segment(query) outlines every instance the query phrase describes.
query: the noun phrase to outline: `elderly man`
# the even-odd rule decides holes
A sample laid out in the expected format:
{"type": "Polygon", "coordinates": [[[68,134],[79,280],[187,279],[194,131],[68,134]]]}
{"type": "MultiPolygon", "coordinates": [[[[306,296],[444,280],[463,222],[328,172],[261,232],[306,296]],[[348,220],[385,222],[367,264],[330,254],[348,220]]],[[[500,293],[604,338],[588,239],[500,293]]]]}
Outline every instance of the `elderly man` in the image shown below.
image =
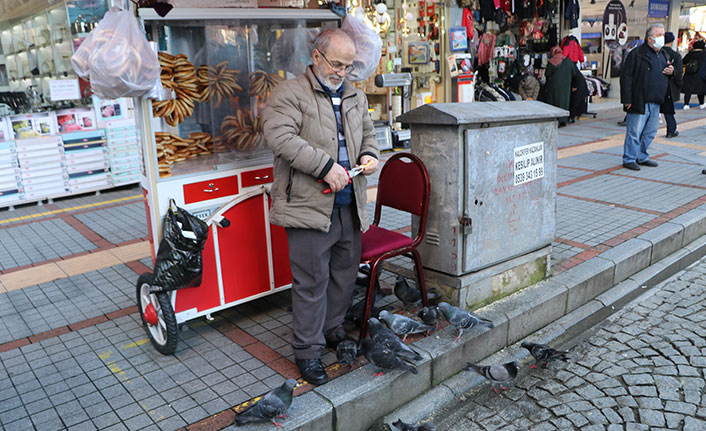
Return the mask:
{"type": "Polygon", "coordinates": [[[625,60],[621,70],[620,84],[621,88],[621,101],[627,114],[627,124],[624,144],[623,167],[636,171],[640,170],[640,165],[652,167],[659,166],[656,162],[649,160],[648,148],[657,133],[660,110],[670,90],[670,80],[674,74],[674,67],[671,63],[672,59],[661,49],[665,45],[664,30],[663,24],[651,24],[648,28],[645,39],[645,43],[630,52],[625,60]]]}
{"type": "Polygon", "coordinates": [[[366,178],[361,174],[350,179],[348,172],[353,166],[364,165],[363,174],[368,175],[378,170],[379,152],[365,94],[345,80],[346,72],[351,69],[356,52],[354,43],[346,33],[338,28],[322,31],[315,41],[312,53],[313,65],[301,76],[281,83],[273,91],[264,114],[264,135],[275,156],[271,214],[272,223],[286,227],[292,276],[293,349],[296,363],[306,381],[318,385],[329,381],[320,358],[324,346],[334,347],[346,335],[342,325],[345,313],[350,304],[361,251],[361,231],[368,230],[369,220],[366,210],[366,178]],[[329,187],[333,193],[322,193],[329,187]]]}

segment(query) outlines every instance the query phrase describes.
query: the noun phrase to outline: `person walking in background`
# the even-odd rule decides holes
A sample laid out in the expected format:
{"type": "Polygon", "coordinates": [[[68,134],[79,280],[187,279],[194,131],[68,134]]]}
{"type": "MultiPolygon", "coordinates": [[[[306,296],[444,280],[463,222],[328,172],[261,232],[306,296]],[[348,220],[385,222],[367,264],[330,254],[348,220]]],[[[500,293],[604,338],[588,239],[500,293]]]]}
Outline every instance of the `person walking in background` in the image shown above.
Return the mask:
{"type": "Polygon", "coordinates": [[[704,96],[706,88],[704,81],[699,75],[699,71],[706,58],[706,43],[702,40],[697,40],[693,45],[692,50],[683,58],[684,72],[682,92],[684,93],[684,110],[690,109],[689,104],[692,93],[696,95],[701,109],[705,109],[706,105],[704,100],[704,96]]]}
{"type": "MultiPolygon", "coordinates": [[[[545,88],[545,98],[547,103],[565,110],[569,111],[570,107],[570,103],[572,83],[578,73],[579,73],[574,63],[563,55],[562,50],[558,45],[551,49],[551,57],[548,62],[545,74],[547,80],[545,88]]],[[[564,117],[558,119],[560,127],[566,126],[568,118],[564,117]]]]}
{"type": "Polygon", "coordinates": [[[366,209],[366,176],[377,170],[379,154],[378,145],[365,94],[344,79],[352,67],[356,52],[354,42],[342,29],[328,29],[319,34],[314,43],[312,54],[313,65],[308,67],[303,75],[282,82],[275,87],[264,112],[264,136],[274,155],[274,182],[271,189],[272,206],[270,212],[272,223],[284,227],[288,239],[290,263],[293,279],[291,291],[293,340],[292,345],[296,365],[307,382],[317,385],[327,383],[328,377],[321,361],[322,350],[328,345],[333,348],[346,336],[342,323],[351,301],[361,253],[361,231],[367,230],[370,222],[366,209]],[[351,178],[347,170],[359,164],[365,166],[362,174],[351,178]],[[323,194],[328,186],[333,193],[323,194]]]}
{"type": "Polygon", "coordinates": [[[669,88],[670,78],[674,73],[674,68],[662,47],[664,46],[664,26],[660,24],[651,24],[648,28],[644,44],[630,52],[624,62],[621,72],[620,80],[621,92],[621,101],[627,114],[627,122],[623,156],[623,167],[632,170],[640,171],[640,165],[652,167],[659,166],[656,162],[649,160],[648,148],[657,133],[661,105],[664,104],[669,88]]]}
{"type": "Polygon", "coordinates": [[[675,110],[674,105],[680,98],[680,89],[682,85],[683,71],[682,56],[671,47],[675,39],[674,33],[669,32],[665,32],[665,46],[661,49],[667,54],[670,63],[674,68],[674,72],[669,81],[669,90],[665,102],[661,107],[661,111],[664,115],[667,124],[666,137],[671,138],[678,136],[677,125],[675,117],[675,110]]]}

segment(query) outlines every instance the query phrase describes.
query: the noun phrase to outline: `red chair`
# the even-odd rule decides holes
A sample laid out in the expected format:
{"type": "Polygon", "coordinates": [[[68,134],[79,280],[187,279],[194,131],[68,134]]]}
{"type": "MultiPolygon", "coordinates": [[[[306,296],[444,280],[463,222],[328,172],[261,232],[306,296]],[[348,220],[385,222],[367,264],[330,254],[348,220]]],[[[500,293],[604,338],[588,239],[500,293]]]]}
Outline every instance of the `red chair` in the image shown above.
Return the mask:
{"type": "Polygon", "coordinates": [[[428,307],[428,302],[421,259],[416,247],[423,241],[426,225],[430,191],[430,181],[427,169],[418,157],[408,153],[399,153],[392,156],[384,165],[379,177],[374,219],[369,229],[362,236],[361,263],[370,264],[370,275],[365,301],[365,310],[360,335],[361,341],[367,334],[367,326],[374,300],[374,288],[376,284],[378,267],[386,259],[403,255],[413,260],[423,304],[428,307]],[[379,227],[381,212],[383,206],[410,213],[419,217],[418,230],[415,237],[411,238],[400,233],[379,227]]]}

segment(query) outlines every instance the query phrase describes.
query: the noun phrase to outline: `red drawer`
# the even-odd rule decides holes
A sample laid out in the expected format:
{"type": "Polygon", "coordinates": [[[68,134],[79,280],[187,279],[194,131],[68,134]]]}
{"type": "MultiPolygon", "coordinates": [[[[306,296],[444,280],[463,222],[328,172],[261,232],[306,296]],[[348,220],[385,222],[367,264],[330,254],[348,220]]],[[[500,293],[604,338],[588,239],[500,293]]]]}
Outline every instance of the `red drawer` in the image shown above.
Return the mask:
{"type": "Polygon", "coordinates": [[[239,190],[238,185],[238,180],[237,175],[188,184],[183,185],[184,198],[185,204],[188,204],[237,194],[239,190]]]}
{"type": "Polygon", "coordinates": [[[269,183],[273,182],[273,168],[271,167],[265,168],[251,171],[241,172],[242,182],[242,187],[246,187],[269,183]]]}

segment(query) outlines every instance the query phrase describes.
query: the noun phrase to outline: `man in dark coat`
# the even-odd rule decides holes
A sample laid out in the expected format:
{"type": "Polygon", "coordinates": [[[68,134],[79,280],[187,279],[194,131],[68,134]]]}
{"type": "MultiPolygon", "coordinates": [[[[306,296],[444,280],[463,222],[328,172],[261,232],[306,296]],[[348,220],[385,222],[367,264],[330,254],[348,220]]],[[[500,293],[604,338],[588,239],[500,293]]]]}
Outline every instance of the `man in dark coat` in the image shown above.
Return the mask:
{"type": "Polygon", "coordinates": [[[675,117],[675,109],[674,105],[680,98],[680,90],[682,85],[683,73],[682,56],[671,47],[675,39],[674,34],[670,32],[665,32],[665,45],[662,49],[668,56],[671,60],[671,63],[674,67],[674,72],[670,79],[669,91],[664,103],[661,108],[661,111],[664,115],[667,125],[666,138],[672,138],[678,136],[677,125],[675,117]]]}
{"type": "Polygon", "coordinates": [[[649,160],[648,148],[657,133],[660,110],[669,92],[670,78],[674,73],[674,66],[670,63],[671,59],[662,50],[664,43],[664,26],[660,24],[651,24],[648,28],[644,44],[630,52],[624,62],[621,72],[620,82],[621,88],[621,101],[627,114],[626,138],[624,143],[623,166],[628,169],[640,171],[640,165],[652,167],[659,166],[656,162],[649,160]]]}

